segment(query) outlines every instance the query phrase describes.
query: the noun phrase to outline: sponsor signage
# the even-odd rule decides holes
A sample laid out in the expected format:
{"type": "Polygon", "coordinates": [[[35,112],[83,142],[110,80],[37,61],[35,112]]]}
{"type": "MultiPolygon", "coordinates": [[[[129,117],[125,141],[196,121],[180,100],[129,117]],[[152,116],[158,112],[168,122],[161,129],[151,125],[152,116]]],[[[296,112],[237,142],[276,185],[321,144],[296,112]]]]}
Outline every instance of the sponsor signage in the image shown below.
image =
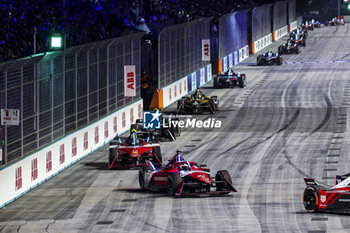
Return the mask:
{"type": "Polygon", "coordinates": [[[127,96],[136,96],[136,69],[134,65],[129,65],[131,66],[124,66],[124,95],[127,96]]]}
{"type": "Polygon", "coordinates": [[[19,125],[19,122],[20,110],[16,109],[1,109],[1,125],[19,125]]]}
{"type": "Polygon", "coordinates": [[[161,125],[161,118],[160,118],[162,114],[161,114],[158,109],[157,111],[145,111],[144,114],[144,128],[147,129],[160,129],[161,125]]]}
{"type": "Polygon", "coordinates": [[[210,40],[208,39],[203,39],[202,42],[202,61],[210,61],[210,40]]]}

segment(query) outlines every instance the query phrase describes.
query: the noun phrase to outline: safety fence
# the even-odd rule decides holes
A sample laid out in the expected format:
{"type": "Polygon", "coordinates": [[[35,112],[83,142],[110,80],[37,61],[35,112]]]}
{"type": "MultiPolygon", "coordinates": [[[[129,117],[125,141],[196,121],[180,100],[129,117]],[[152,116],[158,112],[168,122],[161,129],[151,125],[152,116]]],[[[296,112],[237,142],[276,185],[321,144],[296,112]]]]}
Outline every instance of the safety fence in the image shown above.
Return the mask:
{"type": "Polygon", "coordinates": [[[60,52],[53,52],[3,64],[0,68],[0,94],[1,100],[0,109],[20,109],[20,122],[18,126],[9,126],[3,127],[2,137],[5,141],[5,148],[8,162],[12,161],[46,146],[64,136],[96,121],[114,112],[118,109],[134,102],[140,98],[140,85],[136,85],[136,95],[132,97],[124,97],[124,65],[136,65],[136,83],[140,83],[140,40],[144,33],[138,33],[124,37],[75,47],[60,52]]]}
{"type": "Polygon", "coordinates": [[[274,3],[273,8],[273,16],[272,33],[273,41],[275,41],[286,35],[287,35],[288,31],[287,14],[287,2],[285,1],[282,1],[274,3]]]}
{"type": "Polygon", "coordinates": [[[247,44],[247,38],[248,10],[242,10],[225,15],[219,19],[219,54],[218,69],[218,73],[226,72],[230,66],[231,67],[237,64],[248,57],[249,57],[249,48],[247,44]]]}
{"type": "Polygon", "coordinates": [[[272,35],[273,30],[272,29],[272,6],[271,4],[267,4],[259,7],[254,8],[251,13],[251,53],[255,53],[266,47],[271,44],[273,40],[272,35]]]}
{"type": "Polygon", "coordinates": [[[202,56],[202,40],[209,39],[209,26],[211,18],[207,18],[199,20],[191,22],[168,27],[162,30],[159,35],[158,40],[158,87],[159,89],[167,86],[177,81],[187,75],[197,71],[206,66],[211,62],[209,61],[203,61],[202,56]]]}

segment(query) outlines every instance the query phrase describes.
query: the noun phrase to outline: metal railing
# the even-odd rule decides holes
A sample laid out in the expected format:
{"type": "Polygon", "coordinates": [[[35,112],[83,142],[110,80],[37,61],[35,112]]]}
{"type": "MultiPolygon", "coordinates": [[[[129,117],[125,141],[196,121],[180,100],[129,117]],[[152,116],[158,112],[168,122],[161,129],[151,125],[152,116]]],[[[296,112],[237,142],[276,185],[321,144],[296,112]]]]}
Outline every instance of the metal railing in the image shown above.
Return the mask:
{"type": "Polygon", "coordinates": [[[0,67],[0,109],[20,109],[20,126],[8,126],[4,137],[6,141],[7,160],[12,161],[41,148],[60,138],[101,118],[131,103],[140,98],[140,86],[136,85],[136,97],[124,97],[124,65],[136,65],[136,84],[140,83],[140,64],[141,52],[140,41],[144,33],[136,33],[124,37],[78,46],[59,52],[51,52],[22,59],[15,61],[3,63],[0,67]]]}

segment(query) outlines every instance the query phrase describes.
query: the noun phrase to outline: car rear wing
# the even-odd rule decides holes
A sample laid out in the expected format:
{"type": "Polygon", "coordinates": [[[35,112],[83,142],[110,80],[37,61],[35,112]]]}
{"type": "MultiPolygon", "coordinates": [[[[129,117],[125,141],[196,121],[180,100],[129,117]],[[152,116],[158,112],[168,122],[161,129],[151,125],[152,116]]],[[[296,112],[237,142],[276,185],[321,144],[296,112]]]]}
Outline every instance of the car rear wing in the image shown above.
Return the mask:
{"type": "Polygon", "coordinates": [[[305,184],[308,185],[319,185],[317,181],[313,178],[304,178],[305,184]]]}

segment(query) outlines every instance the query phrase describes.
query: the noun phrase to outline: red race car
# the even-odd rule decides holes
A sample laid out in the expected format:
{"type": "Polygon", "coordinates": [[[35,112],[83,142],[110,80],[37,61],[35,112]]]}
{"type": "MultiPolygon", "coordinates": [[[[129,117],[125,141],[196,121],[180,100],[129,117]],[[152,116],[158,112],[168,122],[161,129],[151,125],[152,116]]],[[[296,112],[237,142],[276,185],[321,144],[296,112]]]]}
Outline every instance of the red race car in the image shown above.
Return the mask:
{"type": "Polygon", "coordinates": [[[139,173],[139,182],[141,189],[147,189],[153,191],[157,191],[166,190],[169,196],[184,196],[189,195],[212,194],[227,194],[231,192],[237,192],[235,188],[233,187],[230,175],[226,170],[217,171],[215,178],[210,176],[210,170],[204,165],[198,166],[194,161],[185,161],[182,156],[180,151],[177,151],[176,155],[172,158],[166,166],[164,166],[157,170],[151,161],[148,161],[146,166],[141,169],[139,173]],[[215,191],[210,189],[215,188],[215,191]]]}
{"type": "Polygon", "coordinates": [[[141,139],[137,136],[136,132],[132,132],[126,141],[122,144],[119,138],[115,138],[110,144],[109,149],[109,168],[125,168],[145,166],[146,165],[146,161],[151,160],[155,166],[161,166],[162,162],[162,157],[160,148],[160,144],[153,144],[141,139]]]}
{"type": "Polygon", "coordinates": [[[337,212],[350,213],[350,173],[348,174],[339,176],[338,174],[335,178],[337,184],[331,188],[326,188],[320,184],[312,178],[303,178],[307,186],[303,194],[303,204],[305,208],[308,212],[315,212],[319,211],[332,212],[337,212]]]}

